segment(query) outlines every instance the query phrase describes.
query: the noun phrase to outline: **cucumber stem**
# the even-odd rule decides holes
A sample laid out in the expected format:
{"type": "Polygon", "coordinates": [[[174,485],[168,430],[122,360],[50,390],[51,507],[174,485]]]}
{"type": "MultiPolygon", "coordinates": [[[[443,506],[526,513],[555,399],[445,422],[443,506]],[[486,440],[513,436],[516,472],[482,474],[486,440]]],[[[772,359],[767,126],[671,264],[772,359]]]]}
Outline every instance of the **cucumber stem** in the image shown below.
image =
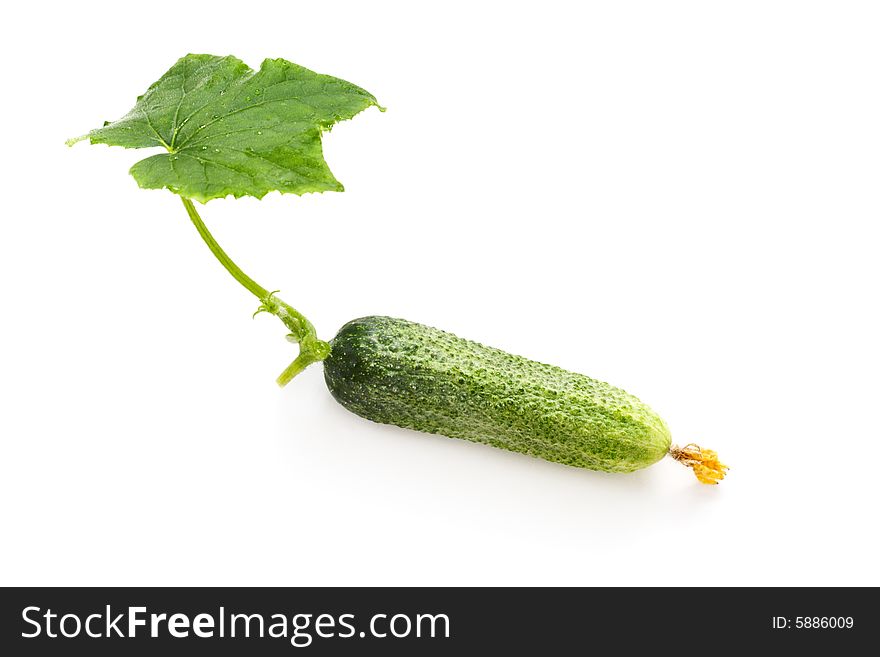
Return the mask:
{"type": "Polygon", "coordinates": [[[213,237],[190,199],[180,197],[189,217],[203,240],[217,259],[232,276],[246,289],[259,299],[260,305],[255,315],[265,311],[279,318],[290,332],[288,338],[300,345],[300,354],[277,378],[278,385],[283,387],[310,364],[323,360],[330,354],[330,345],[318,338],[314,327],[308,319],[292,307],[256,282],[235,264],[213,237]]]}

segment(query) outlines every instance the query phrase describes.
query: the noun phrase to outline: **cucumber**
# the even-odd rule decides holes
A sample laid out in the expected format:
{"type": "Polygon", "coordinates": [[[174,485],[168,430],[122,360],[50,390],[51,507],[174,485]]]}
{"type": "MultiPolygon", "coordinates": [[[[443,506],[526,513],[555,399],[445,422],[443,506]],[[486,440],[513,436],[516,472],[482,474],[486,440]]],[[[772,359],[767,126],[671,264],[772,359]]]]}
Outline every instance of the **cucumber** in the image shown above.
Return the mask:
{"type": "Polygon", "coordinates": [[[384,316],[369,316],[346,323],[332,340],[330,354],[324,361],[325,380],[331,393],[345,408],[369,420],[476,442],[577,467],[610,472],[631,472],[655,463],[671,450],[671,437],[665,422],[644,403],[622,390],[586,376],[510,354],[425,325],[384,316]]]}

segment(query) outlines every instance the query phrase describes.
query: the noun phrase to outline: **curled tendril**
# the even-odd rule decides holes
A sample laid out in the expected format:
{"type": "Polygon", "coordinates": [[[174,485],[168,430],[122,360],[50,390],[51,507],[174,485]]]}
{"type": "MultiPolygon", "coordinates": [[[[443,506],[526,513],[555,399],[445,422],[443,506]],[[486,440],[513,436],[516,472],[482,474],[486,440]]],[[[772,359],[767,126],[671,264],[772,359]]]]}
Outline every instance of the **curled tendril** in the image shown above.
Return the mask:
{"type": "Polygon", "coordinates": [[[277,314],[278,309],[278,305],[275,301],[274,296],[281,290],[276,290],[269,292],[265,299],[261,299],[261,303],[255,312],[253,313],[252,318],[254,318],[259,314],[265,312],[272,314],[277,314]]]}

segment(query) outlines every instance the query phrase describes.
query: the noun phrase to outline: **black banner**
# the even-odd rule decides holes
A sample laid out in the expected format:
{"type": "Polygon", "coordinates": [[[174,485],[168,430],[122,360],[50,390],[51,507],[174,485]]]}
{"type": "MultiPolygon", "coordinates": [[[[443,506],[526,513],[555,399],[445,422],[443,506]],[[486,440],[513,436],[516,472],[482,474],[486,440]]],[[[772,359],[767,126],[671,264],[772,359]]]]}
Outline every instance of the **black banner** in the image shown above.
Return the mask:
{"type": "Polygon", "coordinates": [[[24,588],[0,590],[0,652],[7,655],[65,655],[74,650],[95,656],[108,655],[241,655],[328,654],[441,655],[463,650],[514,650],[519,654],[565,648],[591,652],[593,648],[648,649],[685,646],[702,653],[730,649],[780,649],[845,650],[872,644],[878,639],[876,589],[808,588],[769,589],[665,588],[476,588],[24,588]]]}

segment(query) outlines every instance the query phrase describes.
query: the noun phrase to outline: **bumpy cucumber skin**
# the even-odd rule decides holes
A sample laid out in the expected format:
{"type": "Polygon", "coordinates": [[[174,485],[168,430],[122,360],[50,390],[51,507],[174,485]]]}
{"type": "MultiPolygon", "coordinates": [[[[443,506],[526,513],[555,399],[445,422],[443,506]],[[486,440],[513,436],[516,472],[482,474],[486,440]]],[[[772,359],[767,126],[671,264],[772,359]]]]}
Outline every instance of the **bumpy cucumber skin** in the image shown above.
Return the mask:
{"type": "Polygon", "coordinates": [[[334,398],[350,411],[370,420],[477,442],[573,466],[609,472],[630,472],[656,463],[668,452],[672,438],[663,420],[646,405],[627,392],[588,377],[491,348],[421,324],[383,316],[369,316],[346,323],[331,342],[331,355],[324,361],[325,381],[334,398]]]}

